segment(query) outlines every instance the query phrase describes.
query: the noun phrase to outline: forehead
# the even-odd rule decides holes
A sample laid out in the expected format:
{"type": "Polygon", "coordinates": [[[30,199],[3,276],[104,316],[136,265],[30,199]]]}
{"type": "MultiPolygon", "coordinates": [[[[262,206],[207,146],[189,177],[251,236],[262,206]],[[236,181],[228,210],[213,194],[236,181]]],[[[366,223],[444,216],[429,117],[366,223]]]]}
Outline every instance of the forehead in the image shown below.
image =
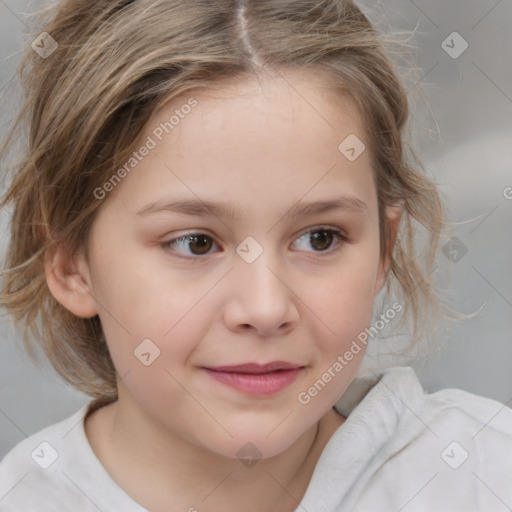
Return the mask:
{"type": "MultiPolygon", "coordinates": [[[[334,80],[325,70],[314,71],[305,69],[285,68],[277,72],[266,73],[259,75],[243,75],[233,78],[217,80],[205,87],[173,99],[154,113],[147,125],[147,129],[169,119],[169,114],[178,110],[193,96],[199,103],[204,129],[215,126],[215,122],[221,122],[224,128],[238,124],[250,124],[263,116],[269,121],[267,127],[279,119],[284,123],[297,126],[306,122],[322,135],[327,131],[337,132],[340,128],[340,113],[346,127],[363,136],[364,127],[353,100],[344,94],[334,92],[334,80]]],[[[180,123],[177,132],[181,133],[188,123],[180,123]]],[[[310,138],[314,130],[309,130],[308,134],[310,138]]]]}
{"type": "Polygon", "coordinates": [[[176,97],[152,115],[137,144],[142,146],[150,137],[154,146],[115,192],[119,193],[123,187],[131,190],[132,211],[144,207],[142,203],[149,195],[158,193],[200,199],[209,197],[215,200],[229,196],[248,203],[273,204],[308,195],[311,200],[341,186],[346,193],[365,196],[360,199],[366,202],[373,199],[373,179],[368,152],[364,152],[354,161],[349,161],[339,147],[349,137],[365,140],[364,128],[354,103],[347,97],[335,95],[324,76],[298,71],[289,71],[285,73],[216,82],[209,87],[176,97]]]}

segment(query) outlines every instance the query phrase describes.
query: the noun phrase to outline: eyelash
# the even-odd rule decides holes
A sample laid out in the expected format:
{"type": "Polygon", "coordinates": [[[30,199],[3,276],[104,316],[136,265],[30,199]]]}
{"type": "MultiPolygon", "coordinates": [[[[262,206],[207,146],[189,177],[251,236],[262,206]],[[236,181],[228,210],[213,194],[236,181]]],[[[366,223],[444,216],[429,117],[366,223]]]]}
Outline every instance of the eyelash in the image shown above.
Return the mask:
{"type": "MultiPolygon", "coordinates": [[[[324,251],[306,251],[322,257],[328,256],[338,251],[343,243],[348,241],[348,238],[341,230],[319,226],[302,233],[296,240],[298,240],[306,235],[309,235],[315,233],[330,233],[334,235],[334,239],[337,243],[334,245],[334,249],[330,248],[324,251]]],[[[200,258],[202,256],[207,256],[211,254],[210,252],[203,255],[199,254],[193,255],[184,255],[170,248],[171,244],[184,240],[186,240],[190,237],[205,236],[213,240],[213,237],[203,232],[192,232],[187,234],[161,243],[160,245],[163,249],[178,253],[178,257],[191,260],[200,258]]]]}

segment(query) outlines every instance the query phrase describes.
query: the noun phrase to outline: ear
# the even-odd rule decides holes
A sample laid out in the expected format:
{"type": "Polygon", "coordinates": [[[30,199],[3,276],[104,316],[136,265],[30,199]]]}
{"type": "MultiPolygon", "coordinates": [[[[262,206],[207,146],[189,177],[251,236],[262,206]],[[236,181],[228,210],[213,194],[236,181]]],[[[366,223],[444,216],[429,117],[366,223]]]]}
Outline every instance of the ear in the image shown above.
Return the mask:
{"type": "Polygon", "coordinates": [[[388,206],[386,209],[386,213],[388,225],[388,244],[386,254],[381,258],[375,286],[375,295],[377,295],[383,287],[390,268],[391,260],[392,255],[396,241],[399,226],[402,212],[401,206],[388,206]]]}
{"type": "Polygon", "coordinates": [[[98,312],[96,302],[93,297],[90,277],[89,266],[83,251],[72,256],[62,243],[57,243],[53,248],[48,249],[45,259],[45,271],[47,284],[51,292],[55,299],[71,312],[80,317],[85,318],[89,318],[95,316],[98,312]]]}

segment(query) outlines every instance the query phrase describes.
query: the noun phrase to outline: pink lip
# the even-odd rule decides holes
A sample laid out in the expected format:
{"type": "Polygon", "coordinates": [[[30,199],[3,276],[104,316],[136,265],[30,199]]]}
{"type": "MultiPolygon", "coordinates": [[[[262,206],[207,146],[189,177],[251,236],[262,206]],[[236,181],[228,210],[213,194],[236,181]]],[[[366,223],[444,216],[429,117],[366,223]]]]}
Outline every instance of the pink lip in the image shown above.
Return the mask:
{"type": "Polygon", "coordinates": [[[266,396],[274,394],[288,386],[294,381],[303,367],[295,364],[279,361],[261,365],[254,363],[250,363],[238,365],[212,367],[204,369],[212,378],[239,391],[252,395],[261,396],[266,396]]]}

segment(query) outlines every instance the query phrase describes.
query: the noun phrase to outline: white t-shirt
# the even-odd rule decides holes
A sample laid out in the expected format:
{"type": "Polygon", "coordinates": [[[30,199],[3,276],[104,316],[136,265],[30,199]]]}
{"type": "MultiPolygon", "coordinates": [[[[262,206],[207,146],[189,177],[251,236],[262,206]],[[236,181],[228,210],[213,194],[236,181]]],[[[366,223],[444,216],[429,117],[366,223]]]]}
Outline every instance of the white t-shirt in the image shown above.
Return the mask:
{"type": "MultiPolygon", "coordinates": [[[[499,402],[454,389],[425,394],[412,368],[395,367],[385,370],[381,375],[355,379],[336,406],[337,410],[348,418],[330,439],[319,460],[306,493],[296,510],[302,512],[388,512],[392,511],[415,512],[502,512],[512,510],[512,410],[499,402]]],[[[124,492],[111,478],[92,451],[84,431],[84,419],[92,401],[67,419],[47,428],[19,443],[0,463],[0,512],[87,512],[148,512],[124,492]]]]}

